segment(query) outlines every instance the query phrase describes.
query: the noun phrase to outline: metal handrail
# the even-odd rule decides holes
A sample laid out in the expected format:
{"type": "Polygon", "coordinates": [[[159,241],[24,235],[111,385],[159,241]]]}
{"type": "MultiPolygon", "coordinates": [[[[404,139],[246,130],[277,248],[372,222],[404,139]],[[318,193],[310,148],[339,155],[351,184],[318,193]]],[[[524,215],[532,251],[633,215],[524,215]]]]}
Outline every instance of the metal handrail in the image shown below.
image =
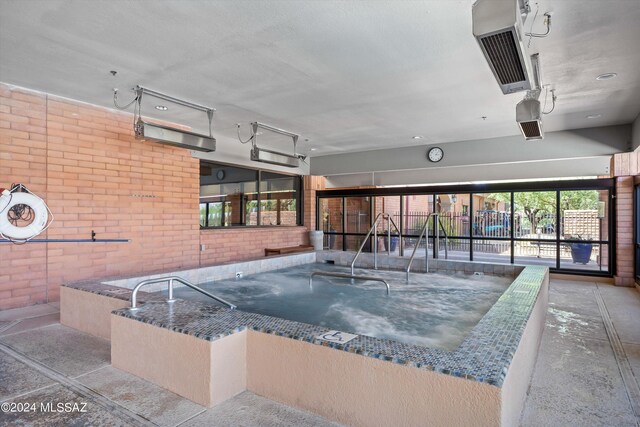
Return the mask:
{"type": "MultiPolygon", "coordinates": [[[[393,220],[390,214],[382,212],[377,215],[372,226],[369,230],[364,239],[359,249],[353,259],[351,263],[351,273],[353,276],[354,272],[355,263],[357,259],[362,252],[368,240],[372,233],[374,233],[373,249],[374,251],[374,268],[377,269],[377,225],[380,219],[388,219],[393,225],[399,233],[400,239],[402,238],[402,233],[393,220]]],[[[391,237],[391,227],[388,227],[388,254],[390,257],[391,237]]]]}
{"type": "MultiPolygon", "coordinates": [[[[412,263],[420,243],[424,236],[426,241],[425,252],[426,272],[429,273],[428,239],[428,235],[425,236],[426,230],[428,226],[429,220],[432,216],[436,217],[437,222],[435,239],[439,240],[439,228],[441,228],[444,234],[445,238],[445,259],[448,259],[448,236],[443,226],[437,213],[431,213],[427,218],[422,228],[419,238],[414,247],[413,251],[406,269],[406,281],[409,281],[409,275],[412,263]]],[[[434,254],[435,252],[435,244],[434,246],[434,254]]]]}
{"type": "MultiPolygon", "coordinates": [[[[385,213],[387,214],[383,214],[382,220],[387,219],[389,222],[387,229],[387,254],[389,258],[391,255],[391,224],[395,227],[400,239],[402,238],[402,233],[393,220],[391,214],[385,213]]],[[[374,230],[374,269],[377,269],[377,252],[378,254],[377,247],[377,226],[374,230]]]]}
{"type": "Polygon", "coordinates": [[[387,295],[389,295],[390,290],[390,286],[384,279],[368,276],[359,276],[351,274],[342,273],[324,272],[320,271],[316,271],[311,273],[309,280],[309,284],[310,290],[314,290],[312,286],[314,276],[327,276],[332,277],[347,278],[363,280],[368,281],[375,281],[384,283],[386,286],[387,295]]]}
{"type": "MultiPolygon", "coordinates": [[[[445,237],[445,259],[448,259],[448,236],[440,219],[440,214],[438,213],[434,213],[430,216],[435,216],[437,221],[436,230],[435,241],[439,242],[438,243],[438,250],[439,248],[439,243],[440,235],[439,230],[442,229],[442,231],[445,237]]],[[[435,244],[434,246],[434,257],[438,259],[438,255],[435,249],[435,244]]]]}
{"type": "MultiPolygon", "coordinates": [[[[420,243],[426,232],[427,227],[429,222],[428,217],[421,230],[420,236],[419,236],[418,240],[415,245],[411,256],[406,269],[406,281],[409,281],[409,275],[412,263],[415,256],[420,243]]],[[[428,273],[428,240],[425,246],[425,254],[426,268],[428,273]]]]}
{"type": "Polygon", "coordinates": [[[221,298],[214,295],[178,276],[169,276],[160,278],[144,280],[137,284],[133,289],[131,296],[131,305],[130,310],[137,310],[141,307],[137,307],[137,294],[140,288],[147,285],[157,283],[168,282],[168,298],[167,302],[174,302],[173,293],[173,281],[179,282],[190,288],[207,296],[227,306],[232,310],[236,309],[237,306],[221,298]]]}

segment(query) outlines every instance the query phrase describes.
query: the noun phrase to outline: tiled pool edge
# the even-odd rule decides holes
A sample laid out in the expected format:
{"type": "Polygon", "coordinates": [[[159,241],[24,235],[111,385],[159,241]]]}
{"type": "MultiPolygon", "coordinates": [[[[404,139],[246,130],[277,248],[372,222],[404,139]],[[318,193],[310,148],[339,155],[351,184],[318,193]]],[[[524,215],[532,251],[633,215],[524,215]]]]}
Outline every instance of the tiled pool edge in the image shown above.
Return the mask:
{"type": "Polygon", "coordinates": [[[210,341],[218,339],[246,329],[272,334],[378,359],[485,383],[501,387],[504,380],[544,281],[549,279],[547,267],[531,266],[525,268],[493,306],[485,315],[457,349],[451,352],[406,344],[393,341],[359,335],[356,339],[344,345],[318,340],[317,336],[328,330],[327,328],[258,314],[230,310],[218,306],[192,302],[176,301],[170,315],[165,303],[149,303],[134,313],[127,309],[115,310],[113,314],[210,341]]]}
{"type": "MultiPolygon", "coordinates": [[[[316,252],[312,251],[297,254],[277,256],[273,256],[238,262],[233,262],[193,268],[176,271],[170,271],[138,276],[131,276],[123,278],[109,278],[99,281],[107,285],[123,288],[132,289],[140,282],[144,280],[160,278],[170,275],[177,275],[195,284],[212,281],[235,278],[237,273],[247,275],[289,267],[316,262],[316,252]]],[[[149,292],[153,292],[166,289],[166,283],[148,285],[143,289],[149,292]]],[[[176,283],[175,287],[183,286],[182,284],[176,283]]]]}
{"type": "MultiPolygon", "coordinates": [[[[445,259],[429,259],[429,273],[451,273],[480,274],[510,277],[516,277],[525,269],[525,265],[503,264],[488,263],[486,262],[449,260],[445,259]]],[[[316,252],[316,263],[330,262],[342,266],[350,266],[356,252],[349,251],[325,250],[316,252]]],[[[408,257],[401,257],[393,255],[389,258],[385,252],[378,255],[378,267],[382,269],[388,269],[404,271],[409,261],[408,257]]],[[[374,265],[374,255],[371,253],[361,253],[354,267],[372,269],[374,265]]],[[[418,257],[417,255],[412,264],[411,272],[418,273],[426,271],[424,256],[418,257]]]]}

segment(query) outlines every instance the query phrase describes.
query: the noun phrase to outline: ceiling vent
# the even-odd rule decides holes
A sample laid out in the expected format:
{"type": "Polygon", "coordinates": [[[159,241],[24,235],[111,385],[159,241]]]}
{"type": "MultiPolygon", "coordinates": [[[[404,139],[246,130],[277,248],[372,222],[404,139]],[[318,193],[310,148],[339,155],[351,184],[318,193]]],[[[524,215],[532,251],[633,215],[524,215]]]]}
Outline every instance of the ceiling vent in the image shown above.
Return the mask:
{"type": "Polygon", "coordinates": [[[526,140],[540,140],[544,138],[544,135],[542,127],[542,114],[540,101],[536,99],[528,99],[526,98],[516,105],[516,120],[523,135],[526,140]]]}
{"type": "Polygon", "coordinates": [[[520,6],[518,0],[478,0],[473,6],[472,10],[473,32],[503,93],[507,94],[532,89],[532,72],[530,60],[522,39],[522,14],[527,10],[520,6]]]}

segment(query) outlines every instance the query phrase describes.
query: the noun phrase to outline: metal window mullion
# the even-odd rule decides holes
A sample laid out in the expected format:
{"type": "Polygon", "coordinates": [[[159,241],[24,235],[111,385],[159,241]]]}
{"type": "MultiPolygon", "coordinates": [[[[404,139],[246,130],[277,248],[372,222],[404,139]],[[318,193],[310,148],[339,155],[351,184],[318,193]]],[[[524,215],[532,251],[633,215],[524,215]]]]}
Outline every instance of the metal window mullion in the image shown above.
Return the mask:
{"type": "MultiPolygon", "coordinates": [[[[304,182],[302,176],[298,176],[297,179],[298,187],[296,193],[296,197],[295,201],[296,205],[297,217],[296,225],[305,225],[304,222],[304,182]]],[[[305,224],[310,227],[312,224],[305,224]]]]}
{"type": "MultiPolygon", "coordinates": [[[[316,230],[320,230],[320,221],[321,213],[320,208],[321,206],[320,201],[320,197],[319,197],[316,192],[316,201],[315,199],[316,208],[315,212],[316,212],[315,220],[316,226],[316,230]]],[[[324,233],[324,228],[322,228],[322,229],[324,233]]]]}
{"type": "Polygon", "coordinates": [[[343,251],[347,251],[347,241],[345,233],[346,233],[346,229],[347,217],[346,208],[347,206],[346,197],[342,197],[342,243],[343,251]]]}
{"type": "Polygon", "coordinates": [[[402,230],[404,230],[404,195],[400,195],[400,209],[399,216],[400,214],[399,222],[399,226],[400,230],[398,230],[399,234],[399,253],[400,257],[404,256],[403,234],[402,230]]]}
{"type": "Polygon", "coordinates": [[[470,242],[469,257],[470,261],[473,261],[473,253],[474,235],[473,230],[474,232],[475,220],[473,198],[473,193],[469,193],[470,197],[469,201],[470,221],[469,220],[470,226],[470,242]]]}
{"type": "Polygon", "coordinates": [[[560,228],[560,190],[556,190],[556,223],[555,227],[556,249],[556,268],[560,270],[560,240],[559,236],[560,228]]]}
{"type": "Polygon", "coordinates": [[[510,254],[510,263],[515,265],[515,240],[514,240],[515,214],[514,204],[515,200],[514,193],[513,190],[510,194],[510,238],[511,240],[510,245],[511,249],[510,254]]]}
{"type": "MultiPolygon", "coordinates": [[[[375,211],[376,197],[374,196],[370,196],[369,211],[369,228],[370,230],[372,226],[373,228],[373,223],[375,215],[375,211]]],[[[374,239],[373,235],[371,235],[370,252],[373,252],[373,243],[374,239]]]]}
{"type": "MultiPolygon", "coordinates": [[[[262,225],[261,220],[261,180],[262,176],[261,175],[262,171],[258,169],[257,190],[257,226],[261,226],[262,225]]],[[[250,220],[250,216],[249,214],[249,218],[250,220]]]]}

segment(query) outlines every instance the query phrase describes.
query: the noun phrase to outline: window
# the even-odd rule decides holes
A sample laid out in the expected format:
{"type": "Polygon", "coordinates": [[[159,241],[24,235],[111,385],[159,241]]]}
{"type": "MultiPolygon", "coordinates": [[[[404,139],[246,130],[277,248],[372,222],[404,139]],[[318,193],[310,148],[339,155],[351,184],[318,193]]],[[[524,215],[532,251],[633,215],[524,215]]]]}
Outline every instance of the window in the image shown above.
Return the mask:
{"type": "Polygon", "coordinates": [[[301,177],[207,162],[201,162],[200,185],[200,227],[205,228],[212,228],[236,226],[295,226],[301,224],[300,200],[301,186],[301,177]]]}
{"type": "MultiPolygon", "coordinates": [[[[610,276],[615,260],[615,247],[610,240],[615,225],[611,200],[615,185],[611,178],[575,181],[506,183],[475,185],[413,187],[409,189],[395,188],[341,189],[319,191],[317,224],[325,233],[325,248],[356,251],[359,247],[379,212],[389,213],[401,233],[393,227],[388,248],[398,256],[408,257],[415,251],[424,255],[427,248],[430,257],[444,257],[445,235],[449,259],[548,266],[555,272],[610,276]],[[417,239],[426,223],[427,239],[417,239]],[[436,229],[435,218],[439,221],[436,229]]],[[[378,229],[377,249],[387,248],[387,231],[385,222],[378,229]]],[[[364,245],[363,250],[373,251],[371,240],[364,245]]]]}
{"type": "Polygon", "coordinates": [[[283,175],[270,172],[262,172],[261,175],[260,187],[261,225],[288,225],[290,226],[298,224],[298,196],[300,189],[300,177],[283,175]]]}

